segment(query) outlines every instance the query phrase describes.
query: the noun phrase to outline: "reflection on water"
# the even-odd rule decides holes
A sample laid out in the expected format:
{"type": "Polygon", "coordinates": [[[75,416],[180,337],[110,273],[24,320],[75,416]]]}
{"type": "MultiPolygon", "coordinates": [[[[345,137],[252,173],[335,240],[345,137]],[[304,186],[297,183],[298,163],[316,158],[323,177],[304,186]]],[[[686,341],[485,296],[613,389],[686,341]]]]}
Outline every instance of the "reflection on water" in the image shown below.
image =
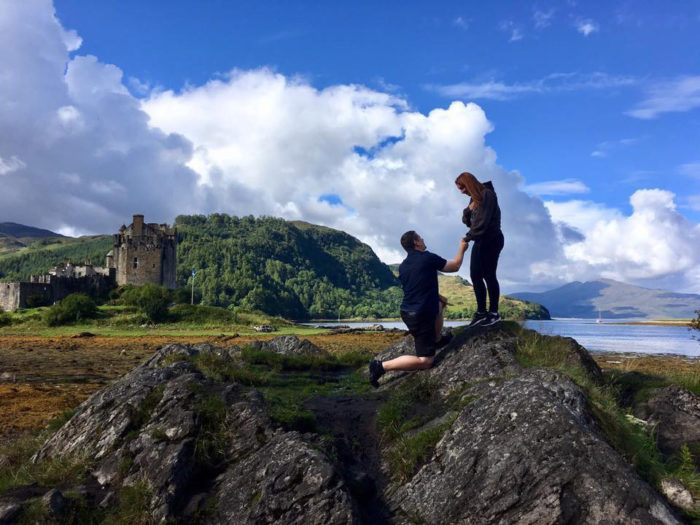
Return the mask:
{"type": "MultiPolygon", "coordinates": [[[[530,320],[525,322],[526,327],[547,335],[560,335],[574,338],[589,351],[600,352],[663,354],[675,354],[689,356],[700,356],[700,341],[693,338],[693,333],[687,327],[673,326],[626,325],[598,323],[593,319],[557,319],[549,321],[530,320]]],[[[309,324],[328,326],[339,324],[357,328],[380,324],[387,328],[407,329],[404,323],[399,321],[380,321],[379,322],[313,323],[309,324]]],[[[468,324],[463,321],[445,321],[446,326],[454,327],[468,324]]],[[[700,333],[695,332],[697,337],[700,333]]]]}

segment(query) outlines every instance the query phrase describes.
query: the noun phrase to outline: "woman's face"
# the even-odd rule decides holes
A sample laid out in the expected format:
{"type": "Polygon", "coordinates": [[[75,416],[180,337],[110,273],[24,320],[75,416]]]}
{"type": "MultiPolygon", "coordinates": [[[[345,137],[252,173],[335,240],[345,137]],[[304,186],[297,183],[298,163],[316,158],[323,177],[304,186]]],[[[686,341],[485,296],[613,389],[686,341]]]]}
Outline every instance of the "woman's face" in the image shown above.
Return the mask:
{"type": "Polygon", "coordinates": [[[456,184],[458,189],[461,193],[466,195],[470,195],[467,190],[466,186],[464,186],[461,182],[457,182],[456,184]]]}

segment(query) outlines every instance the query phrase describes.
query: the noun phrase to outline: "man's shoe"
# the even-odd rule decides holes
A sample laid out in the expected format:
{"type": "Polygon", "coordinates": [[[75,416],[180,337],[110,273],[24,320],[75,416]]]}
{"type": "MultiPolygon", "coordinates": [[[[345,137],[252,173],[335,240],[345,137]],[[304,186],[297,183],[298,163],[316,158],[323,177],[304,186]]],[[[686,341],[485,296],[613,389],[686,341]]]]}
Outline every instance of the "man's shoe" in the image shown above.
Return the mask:
{"type": "Polygon", "coordinates": [[[369,379],[370,383],[374,388],[378,388],[379,385],[378,380],[385,372],[382,365],[380,361],[372,359],[369,364],[369,379]]]}
{"type": "Polygon", "coordinates": [[[495,324],[501,321],[501,318],[498,312],[489,312],[488,315],[487,319],[483,324],[482,326],[490,326],[495,324]]]}
{"type": "Polygon", "coordinates": [[[476,312],[473,317],[471,323],[467,326],[472,327],[484,324],[488,319],[489,315],[487,312],[476,312]]]}
{"type": "Polygon", "coordinates": [[[445,346],[452,340],[453,336],[452,332],[448,332],[441,336],[441,337],[436,343],[436,347],[441,348],[445,346]]]}

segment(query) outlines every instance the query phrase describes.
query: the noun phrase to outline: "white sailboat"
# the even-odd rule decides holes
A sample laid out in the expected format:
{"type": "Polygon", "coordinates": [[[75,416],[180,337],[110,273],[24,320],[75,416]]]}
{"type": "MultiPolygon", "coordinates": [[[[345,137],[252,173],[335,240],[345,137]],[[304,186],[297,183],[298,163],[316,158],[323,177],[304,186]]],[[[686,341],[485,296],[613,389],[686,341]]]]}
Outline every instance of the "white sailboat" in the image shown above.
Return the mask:
{"type": "Polygon", "coordinates": [[[602,324],[602,320],[601,311],[599,308],[599,315],[596,321],[596,323],[600,324],[601,322],[602,324]]]}

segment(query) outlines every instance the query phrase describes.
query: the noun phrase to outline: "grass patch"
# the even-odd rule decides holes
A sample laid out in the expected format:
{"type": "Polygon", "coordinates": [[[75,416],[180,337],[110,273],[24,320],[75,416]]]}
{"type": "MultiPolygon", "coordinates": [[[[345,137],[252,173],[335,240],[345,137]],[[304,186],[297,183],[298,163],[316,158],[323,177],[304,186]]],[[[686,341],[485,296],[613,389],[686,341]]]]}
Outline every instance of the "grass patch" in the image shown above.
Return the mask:
{"type": "Polygon", "coordinates": [[[74,411],[67,411],[51,421],[44,430],[33,436],[24,436],[0,446],[0,495],[18,487],[34,484],[39,486],[46,487],[58,484],[71,483],[78,484],[87,479],[89,464],[87,458],[76,456],[71,456],[52,458],[36,463],[31,462],[31,458],[56,431],[72,417],[74,411]]]}
{"type": "Polygon", "coordinates": [[[422,426],[426,422],[446,412],[446,406],[440,403],[435,394],[436,386],[434,382],[422,376],[418,375],[408,380],[406,386],[400,390],[395,390],[391,392],[387,401],[379,409],[377,415],[377,428],[384,439],[390,442],[402,435],[408,430],[422,426]]]}
{"type": "Polygon", "coordinates": [[[0,495],[18,487],[35,484],[41,487],[48,487],[67,484],[80,484],[86,480],[89,468],[89,464],[87,458],[76,456],[55,457],[36,463],[31,462],[31,458],[41,447],[48,437],[46,433],[41,433],[40,436],[20,438],[0,448],[0,495]]]}
{"type": "Polygon", "coordinates": [[[215,467],[224,460],[229,439],[227,428],[228,409],[224,400],[218,394],[210,393],[200,398],[195,406],[195,411],[199,424],[199,428],[194,445],[194,454],[196,463],[207,468],[215,467]]]}
{"type": "Polygon", "coordinates": [[[361,350],[347,352],[340,354],[320,355],[283,355],[271,351],[257,350],[246,346],[242,351],[242,358],[246,363],[264,365],[274,369],[282,371],[303,370],[321,370],[330,371],[344,368],[357,367],[366,364],[374,355],[370,352],[361,350]]]}
{"type": "Polygon", "coordinates": [[[397,481],[402,482],[408,481],[418,470],[421,466],[427,462],[431,457],[436,445],[453,423],[456,415],[441,425],[430,428],[408,436],[404,435],[399,436],[395,443],[389,451],[387,459],[393,476],[397,481]]]}
{"type": "Polygon", "coordinates": [[[131,431],[138,430],[147,424],[151,417],[153,411],[163,398],[164,389],[164,385],[158,385],[149,392],[141,403],[138,409],[131,415],[131,431]]]}
{"type": "Polygon", "coordinates": [[[155,525],[155,521],[150,511],[150,503],[152,496],[152,491],[146,481],[142,480],[131,486],[124,487],[119,491],[117,508],[108,513],[103,523],[106,525],[155,525]]]}

